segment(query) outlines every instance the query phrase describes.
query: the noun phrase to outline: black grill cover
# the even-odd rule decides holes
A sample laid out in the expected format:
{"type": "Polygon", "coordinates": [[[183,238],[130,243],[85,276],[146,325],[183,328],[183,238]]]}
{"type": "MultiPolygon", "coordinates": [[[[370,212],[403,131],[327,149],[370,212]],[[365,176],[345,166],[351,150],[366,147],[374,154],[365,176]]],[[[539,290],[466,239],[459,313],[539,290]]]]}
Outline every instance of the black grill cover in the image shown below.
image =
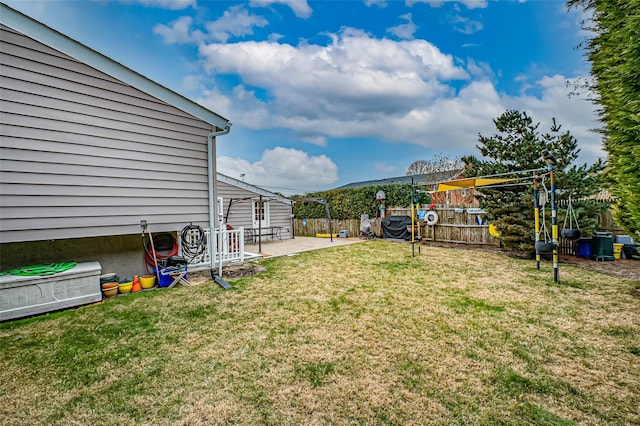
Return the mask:
{"type": "Polygon", "coordinates": [[[635,246],[631,244],[624,244],[623,248],[622,249],[627,259],[638,259],[640,255],[640,254],[635,246]]]}
{"type": "Polygon", "coordinates": [[[406,228],[411,226],[411,217],[407,216],[390,216],[382,220],[381,224],[383,236],[385,238],[392,239],[396,239],[411,240],[411,232],[406,228]]]}

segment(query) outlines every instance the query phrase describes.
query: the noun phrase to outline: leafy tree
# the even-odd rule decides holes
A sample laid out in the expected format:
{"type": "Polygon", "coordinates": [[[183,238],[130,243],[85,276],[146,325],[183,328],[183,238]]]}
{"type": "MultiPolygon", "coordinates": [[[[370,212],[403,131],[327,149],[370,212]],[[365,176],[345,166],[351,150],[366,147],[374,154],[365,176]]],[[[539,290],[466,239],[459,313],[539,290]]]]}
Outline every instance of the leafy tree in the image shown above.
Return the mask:
{"type": "MultiPolygon", "coordinates": [[[[533,119],[525,112],[509,110],[493,121],[498,133],[490,137],[479,135],[479,149],[484,160],[471,156],[462,158],[467,165],[467,175],[471,177],[523,171],[546,167],[546,163],[541,159],[541,152],[546,148],[557,158],[556,184],[558,198],[568,198],[570,193],[574,199],[591,195],[599,192],[599,177],[604,164],[600,161],[591,165],[584,164],[580,166],[573,164],[578,156],[577,141],[568,131],[562,132],[554,118],[549,132],[542,134],[538,130],[540,123],[534,123],[533,119]]],[[[519,252],[532,253],[534,240],[534,220],[532,188],[529,184],[530,180],[517,181],[516,185],[493,188],[478,188],[480,205],[486,210],[489,221],[493,223],[501,234],[501,241],[506,248],[519,252]]],[[[573,204],[582,229],[587,232],[594,230],[596,223],[595,217],[598,206],[591,202],[579,202],[573,204]]],[[[549,181],[545,185],[549,190],[549,181]]],[[[564,217],[561,212],[559,220],[564,217]]],[[[550,230],[550,220],[547,225],[550,230]]]]}
{"type": "Polygon", "coordinates": [[[592,13],[592,19],[583,22],[583,27],[596,34],[586,44],[589,59],[592,64],[590,88],[598,94],[595,100],[600,106],[600,115],[604,126],[604,147],[608,154],[608,166],[604,174],[605,181],[612,195],[619,199],[614,209],[614,216],[618,224],[628,233],[640,240],[640,0],[569,0],[568,7],[581,7],[586,11],[592,13]]]}
{"type": "Polygon", "coordinates": [[[459,158],[452,159],[446,155],[439,153],[434,156],[431,160],[419,160],[414,162],[407,168],[406,175],[408,176],[412,175],[436,173],[464,169],[464,162],[459,158]]]}

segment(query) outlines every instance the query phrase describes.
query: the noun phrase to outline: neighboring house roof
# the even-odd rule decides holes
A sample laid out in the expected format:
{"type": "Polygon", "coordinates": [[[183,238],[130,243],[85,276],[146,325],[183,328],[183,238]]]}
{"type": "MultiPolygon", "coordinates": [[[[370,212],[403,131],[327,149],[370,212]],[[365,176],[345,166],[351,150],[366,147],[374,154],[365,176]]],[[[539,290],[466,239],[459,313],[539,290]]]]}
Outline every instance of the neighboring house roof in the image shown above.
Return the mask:
{"type": "Polygon", "coordinates": [[[355,188],[364,187],[377,185],[398,184],[412,184],[412,178],[414,183],[424,181],[427,175],[413,175],[409,176],[404,176],[394,177],[382,179],[354,182],[341,186],[335,189],[355,188]]]}
{"type": "Polygon", "coordinates": [[[138,73],[100,53],[31,18],[5,5],[0,2],[0,23],[9,27],[31,38],[92,67],[177,108],[193,116],[221,129],[228,127],[231,123],[225,118],[138,73]]]}
{"type": "Polygon", "coordinates": [[[463,171],[463,169],[456,169],[454,170],[414,175],[408,175],[368,181],[355,182],[344,185],[334,189],[357,188],[377,185],[398,184],[411,184],[412,182],[415,184],[433,184],[459,176],[463,171]]]}
{"type": "Polygon", "coordinates": [[[289,204],[292,201],[280,195],[259,187],[225,175],[217,172],[217,180],[224,183],[238,187],[270,199],[274,199],[281,202],[289,204]]]}

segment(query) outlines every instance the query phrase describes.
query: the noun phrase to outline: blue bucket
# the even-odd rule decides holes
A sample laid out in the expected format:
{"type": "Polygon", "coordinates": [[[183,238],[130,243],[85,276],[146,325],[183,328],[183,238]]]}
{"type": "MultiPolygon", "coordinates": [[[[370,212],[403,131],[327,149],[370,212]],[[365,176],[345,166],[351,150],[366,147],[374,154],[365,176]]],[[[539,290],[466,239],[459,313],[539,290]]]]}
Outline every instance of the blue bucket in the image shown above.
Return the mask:
{"type": "Polygon", "coordinates": [[[590,258],[592,253],[592,239],[588,239],[584,238],[586,239],[579,239],[578,242],[578,256],[584,258],[590,258]]]}
{"type": "MultiPolygon", "coordinates": [[[[173,274],[179,272],[183,272],[187,271],[187,266],[181,266],[183,267],[160,269],[158,287],[161,288],[170,286],[174,279],[173,274]]],[[[184,279],[187,279],[188,274],[185,274],[184,279]]],[[[156,271],[154,268],[154,274],[156,271]]]]}

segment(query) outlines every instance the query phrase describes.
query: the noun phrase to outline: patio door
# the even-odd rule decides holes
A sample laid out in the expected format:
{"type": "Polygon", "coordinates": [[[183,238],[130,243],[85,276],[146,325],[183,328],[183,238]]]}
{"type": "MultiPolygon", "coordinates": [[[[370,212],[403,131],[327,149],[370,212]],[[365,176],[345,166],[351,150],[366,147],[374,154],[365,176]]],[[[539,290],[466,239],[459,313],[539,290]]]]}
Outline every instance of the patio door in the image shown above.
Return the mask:
{"type": "Polygon", "coordinates": [[[255,228],[263,227],[261,228],[269,227],[270,218],[269,217],[269,201],[262,199],[252,199],[252,226],[255,228]]]}

